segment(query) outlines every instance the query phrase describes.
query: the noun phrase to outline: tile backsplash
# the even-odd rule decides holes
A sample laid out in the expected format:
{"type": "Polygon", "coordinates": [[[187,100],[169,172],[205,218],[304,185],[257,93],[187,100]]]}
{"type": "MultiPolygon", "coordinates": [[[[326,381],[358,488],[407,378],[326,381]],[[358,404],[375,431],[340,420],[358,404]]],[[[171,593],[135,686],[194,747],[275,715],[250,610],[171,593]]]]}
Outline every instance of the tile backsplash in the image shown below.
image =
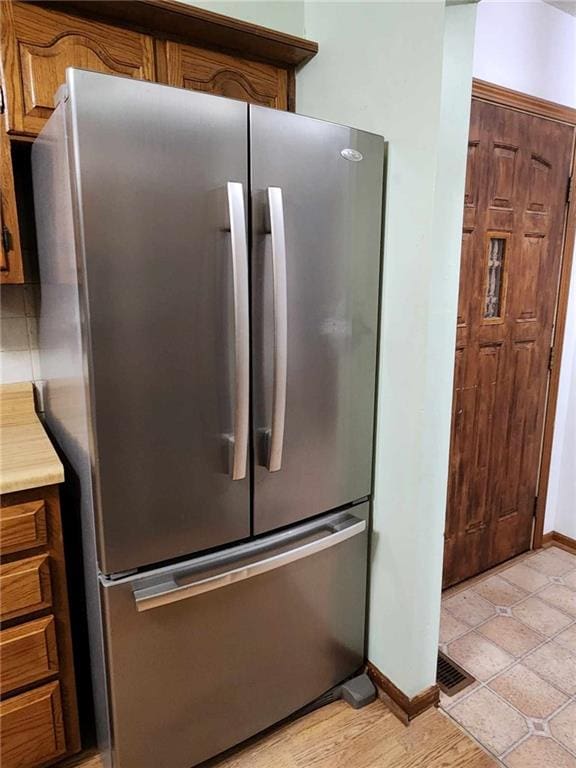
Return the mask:
{"type": "Polygon", "coordinates": [[[0,383],[9,383],[25,381],[34,382],[39,410],[42,410],[43,381],[41,375],[38,348],[38,322],[40,306],[40,286],[36,284],[24,285],[0,285],[0,383]]]}

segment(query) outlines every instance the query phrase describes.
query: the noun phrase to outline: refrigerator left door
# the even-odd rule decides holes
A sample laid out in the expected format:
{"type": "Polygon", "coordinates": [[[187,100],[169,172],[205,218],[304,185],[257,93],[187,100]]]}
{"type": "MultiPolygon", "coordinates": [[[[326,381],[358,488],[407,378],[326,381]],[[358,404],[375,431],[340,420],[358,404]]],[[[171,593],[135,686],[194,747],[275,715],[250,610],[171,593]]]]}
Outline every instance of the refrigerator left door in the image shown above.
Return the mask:
{"type": "Polygon", "coordinates": [[[67,110],[78,240],[78,271],[89,397],[97,547],[100,572],[119,572],[157,563],[250,536],[250,499],[248,451],[249,395],[249,321],[245,202],[247,182],[247,104],[145,82],[77,70],[67,70],[67,110]]]}

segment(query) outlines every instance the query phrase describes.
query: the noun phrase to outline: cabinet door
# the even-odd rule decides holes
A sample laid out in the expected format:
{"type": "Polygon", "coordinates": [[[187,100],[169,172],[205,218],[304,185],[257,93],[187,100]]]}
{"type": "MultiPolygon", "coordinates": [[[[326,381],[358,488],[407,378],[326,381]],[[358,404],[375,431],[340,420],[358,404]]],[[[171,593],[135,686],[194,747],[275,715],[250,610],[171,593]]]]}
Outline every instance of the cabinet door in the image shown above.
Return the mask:
{"type": "Polygon", "coordinates": [[[0,263],[0,283],[23,283],[24,279],[15,192],[13,172],[9,139],[3,127],[0,127],[0,232],[1,240],[0,263]]]}
{"type": "Polygon", "coordinates": [[[53,111],[55,93],[65,80],[65,69],[71,66],[100,72],[127,76],[139,79],[153,80],[155,76],[152,39],[145,35],[22,3],[6,3],[3,8],[4,16],[3,62],[9,130],[34,135],[38,134],[53,111]]]}
{"type": "Polygon", "coordinates": [[[288,75],[287,70],[263,63],[250,61],[224,53],[198,48],[169,41],[166,45],[166,77],[168,84],[193,90],[202,91],[251,103],[285,110],[288,106],[288,75]]]}

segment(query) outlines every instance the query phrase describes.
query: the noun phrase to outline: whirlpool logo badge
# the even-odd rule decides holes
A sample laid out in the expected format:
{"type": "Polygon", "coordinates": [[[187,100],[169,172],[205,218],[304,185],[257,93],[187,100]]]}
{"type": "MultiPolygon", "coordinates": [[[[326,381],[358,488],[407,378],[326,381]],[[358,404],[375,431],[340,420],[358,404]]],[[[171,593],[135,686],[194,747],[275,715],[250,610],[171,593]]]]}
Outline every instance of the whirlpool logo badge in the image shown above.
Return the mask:
{"type": "Polygon", "coordinates": [[[350,148],[346,148],[341,150],[341,156],[347,160],[354,162],[359,162],[364,159],[362,153],[354,149],[350,148]]]}

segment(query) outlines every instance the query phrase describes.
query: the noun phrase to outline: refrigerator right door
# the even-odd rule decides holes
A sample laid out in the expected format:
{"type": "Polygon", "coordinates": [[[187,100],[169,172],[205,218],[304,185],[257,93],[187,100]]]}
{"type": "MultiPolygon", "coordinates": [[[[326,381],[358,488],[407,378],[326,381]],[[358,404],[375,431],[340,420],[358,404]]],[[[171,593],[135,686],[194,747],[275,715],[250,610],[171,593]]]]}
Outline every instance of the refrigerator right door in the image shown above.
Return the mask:
{"type": "Polygon", "coordinates": [[[371,494],[380,276],[383,180],[385,143],[380,136],[297,115],[250,106],[251,175],[253,223],[252,265],[254,484],[254,532],[259,534],[344,505],[371,494]]]}

